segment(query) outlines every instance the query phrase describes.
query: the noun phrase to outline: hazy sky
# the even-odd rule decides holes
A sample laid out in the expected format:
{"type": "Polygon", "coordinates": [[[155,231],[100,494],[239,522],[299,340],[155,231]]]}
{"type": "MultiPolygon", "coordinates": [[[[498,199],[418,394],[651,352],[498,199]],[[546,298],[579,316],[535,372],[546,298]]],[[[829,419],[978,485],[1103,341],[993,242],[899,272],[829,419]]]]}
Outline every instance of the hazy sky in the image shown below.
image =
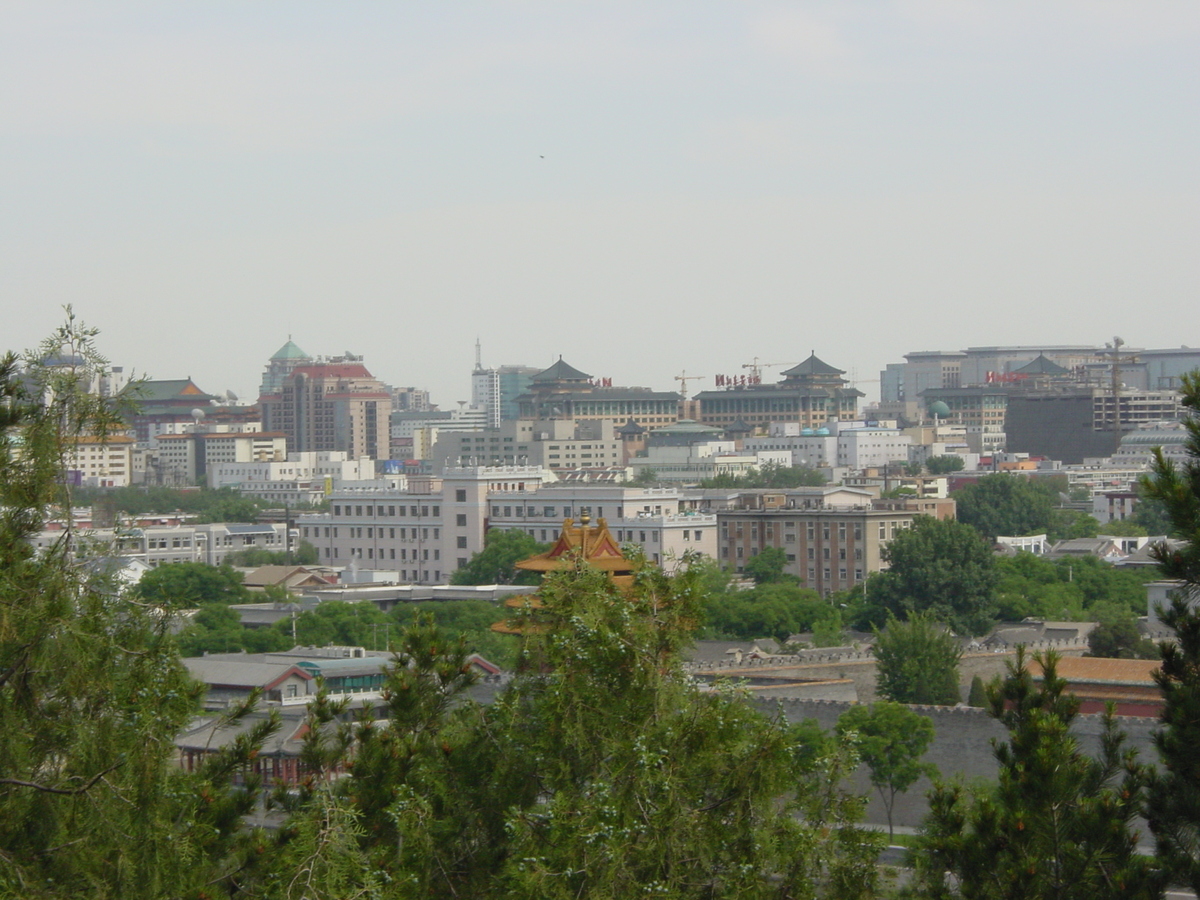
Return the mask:
{"type": "Polygon", "coordinates": [[[427,387],[444,408],[467,397],[477,335],[485,364],[549,365],[559,355],[591,374],[668,390],[681,370],[707,376],[690,393],[753,360],[794,364],[813,351],[877,391],[878,368],[910,351],[1003,343],[1101,343],[1118,333],[1133,347],[1200,345],[1200,4],[1179,0],[820,2],[345,2],[3,2],[0,12],[0,347],[31,346],[58,322],[65,302],[102,331],[102,347],[115,362],[159,378],[192,376],[205,390],[255,396],[265,361],[290,335],[310,354],[360,353],[381,380],[427,387]]]}

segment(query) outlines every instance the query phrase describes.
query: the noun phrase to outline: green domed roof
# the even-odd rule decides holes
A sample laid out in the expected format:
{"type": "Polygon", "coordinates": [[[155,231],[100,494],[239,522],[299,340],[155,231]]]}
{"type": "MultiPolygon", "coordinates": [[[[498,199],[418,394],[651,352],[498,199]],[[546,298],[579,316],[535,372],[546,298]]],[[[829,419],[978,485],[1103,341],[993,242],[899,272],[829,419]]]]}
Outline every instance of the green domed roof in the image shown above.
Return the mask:
{"type": "Polygon", "coordinates": [[[940,418],[944,418],[950,415],[950,409],[944,401],[940,400],[934,400],[928,407],[928,411],[930,415],[940,418]]]}

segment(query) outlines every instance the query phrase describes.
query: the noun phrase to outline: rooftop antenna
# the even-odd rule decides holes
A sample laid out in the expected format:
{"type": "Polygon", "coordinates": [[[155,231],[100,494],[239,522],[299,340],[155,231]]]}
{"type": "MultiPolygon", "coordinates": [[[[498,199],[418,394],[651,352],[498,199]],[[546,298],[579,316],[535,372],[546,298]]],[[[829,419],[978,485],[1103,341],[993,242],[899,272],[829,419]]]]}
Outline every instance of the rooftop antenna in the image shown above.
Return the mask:
{"type": "Polygon", "coordinates": [[[481,357],[481,343],[478,335],[475,346],[475,367],[477,371],[482,370],[481,357]]]}

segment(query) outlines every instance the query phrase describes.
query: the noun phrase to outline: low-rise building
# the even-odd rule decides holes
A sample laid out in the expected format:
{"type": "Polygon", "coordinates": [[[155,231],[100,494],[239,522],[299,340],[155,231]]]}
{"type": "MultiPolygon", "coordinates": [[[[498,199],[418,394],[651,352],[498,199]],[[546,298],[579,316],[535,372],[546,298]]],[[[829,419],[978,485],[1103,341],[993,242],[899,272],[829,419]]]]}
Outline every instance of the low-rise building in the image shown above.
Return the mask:
{"type": "Polygon", "coordinates": [[[882,551],[900,530],[910,527],[916,513],[910,510],[876,509],[870,505],[869,495],[860,505],[847,507],[808,507],[775,502],[765,504],[761,499],[748,495],[739,508],[718,511],[720,550],[719,561],[737,572],[743,572],[746,561],[769,547],[785,550],[787,562],[786,571],[799,579],[802,586],[826,595],[834,591],[845,591],[863,583],[869,574],[887,568],[882,551]]]}
{"type": "Polygon", "coordinates": [[[101,437],[85,436],[75,439],[68,448],[64,464],[68,479],[76,484],[97,487],[124,487],[132,484],[134,438],[124,435],[115,434],[101,437]]]}

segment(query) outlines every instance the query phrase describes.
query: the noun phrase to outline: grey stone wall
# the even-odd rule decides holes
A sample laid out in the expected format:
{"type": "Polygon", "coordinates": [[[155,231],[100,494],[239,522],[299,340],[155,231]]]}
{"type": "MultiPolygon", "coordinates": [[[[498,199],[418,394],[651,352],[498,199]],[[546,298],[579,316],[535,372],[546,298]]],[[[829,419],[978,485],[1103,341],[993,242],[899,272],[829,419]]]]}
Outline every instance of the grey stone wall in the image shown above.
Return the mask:
{"type": "MultiPolygon", "coordinates": [[[[993,780],[998,773],[991,741],[1005,738],[1006,731],[983,710],[966,707],[927,707],[913,706],[913,710],[933,720],[935,737],[925,759],[936,765],[943,779],[958,777],[969,782],[976,779],[993,780]]],[[[833,728],[839,716],[851,706],[847,703],[794,700],[781,700],[758,703],[765,713],[782,715],[789,723],[812,719],[828,730],[833,728]]],[[[894,813],[894,823],[899,826],[918,826],[928,810],[926,795],[932,786],[928,779],[921,778],[909,792],[897,798],[894,813]]],[[[1156,719],[1120,716],[1118,723],[1127,735],[1127,746],[1138,749],[1141,761],[1157,762],[1151,736],[1158,726],[1156,719]]],[[[1095,715],[1079,716],[1072,730],[1084,751],[1090,754],[1098,752],[1102,717],[1095,715]]],[[[851,790],[872,796],[866,819],[874,823],[886,824],[886,812],[863,768],[850,783],[851,790]]]]}

